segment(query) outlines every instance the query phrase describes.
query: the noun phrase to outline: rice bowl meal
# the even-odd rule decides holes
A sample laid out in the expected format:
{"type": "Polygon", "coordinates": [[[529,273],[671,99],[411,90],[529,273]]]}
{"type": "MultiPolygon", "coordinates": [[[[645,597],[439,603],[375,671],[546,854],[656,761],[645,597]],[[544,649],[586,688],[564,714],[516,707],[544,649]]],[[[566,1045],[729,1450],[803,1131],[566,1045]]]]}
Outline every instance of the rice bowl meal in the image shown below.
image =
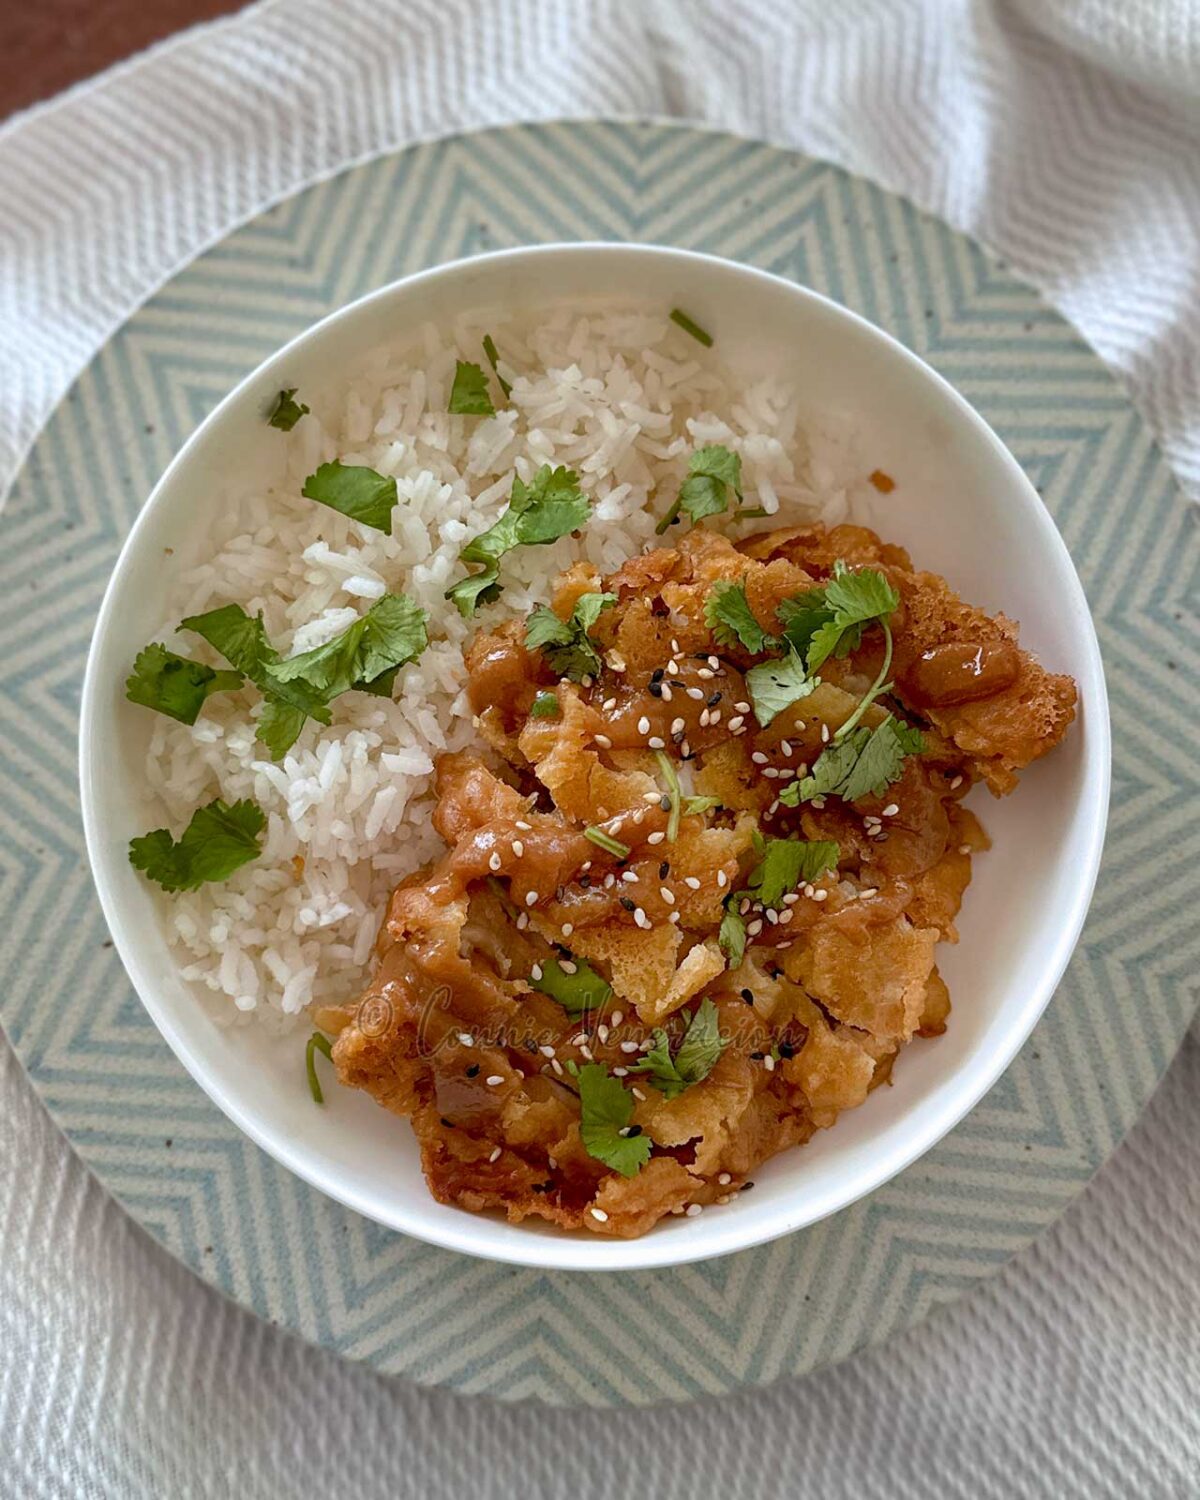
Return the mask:
{"type": "Polygon", "coordinates": [[[805,1142],[887,1081],[902,1048],[946,1029],[951,999],[937,968],[987,832],[963,800],[974,785],[1007,795],[1024,767],[1060,743],[1075,714],[1076,686],[1020,648],[1015,623],[977,609],[862,520],[893,494],[886,460],[836,412],[813,410],[779,377],[737,377],[686,311],[628,306],[426,328],[418,342],[379,348],[329,390],[283,389],[264,415],[262,442],[287,446],[283,482],[244,494],[209,520],[205,560],[179,568],[162,628],[131,665],[126,695],[154,718],[145,762],[146,822],[130,843],[130,860],[154,886],[182,977],[205,988],[219,1024],[274,1028],[319,1104],[332,1077],[412,1121],[430,1190],[440,1202],[624,1238],[730,1200],[769,1156],[805,1142]]]}

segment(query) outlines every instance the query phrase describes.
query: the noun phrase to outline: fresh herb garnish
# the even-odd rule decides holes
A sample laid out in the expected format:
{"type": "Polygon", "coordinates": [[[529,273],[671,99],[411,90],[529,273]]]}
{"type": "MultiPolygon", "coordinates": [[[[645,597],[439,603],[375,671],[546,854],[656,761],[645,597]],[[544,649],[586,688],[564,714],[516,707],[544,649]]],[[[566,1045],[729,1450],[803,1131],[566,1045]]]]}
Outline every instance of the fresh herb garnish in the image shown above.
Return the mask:
{"type": "Polygon", "coordinates": [[[479,364],[458,360],[456,364],[456,369],[449,400],[448,411],[453,414],[488,416],[494,415],[495,409],[488,390],[487,377],[479,364]]]}
{"type": "Polygon", "coordinates": [[[669,318],[677,325],[706,348],[711,348],[714,342],[712,336],[681,310],[677,308],[670,311],[669,318]]]}
{"type": "Polygon", "coordinates": [[[650,1157],[652,1143],[646,1134],[626,1135],[621,1133],[629,1127],[634,1111],[634,1101],[617,1079],[611,1077],[603,1064],[589,1063],[578,1069],[577,1075],[581,1112],[580,1134],[584,1146],[589,1155],[626,1177],[633,1177],[650,1157]]]}
{"type": "Polygon", "coordinates": [[[654,1046],[646,1055],[630,1066],[629,1072],[651,1074],[651,1080],[668,1100],[675,1098],[689,1086],[702,1080],[711,1072],[728,1040],[720,1035],[718,1011],[712,1000],[706,997],[689,1019],[686,1031],[675,1054],[671,1054],[669,1038],[665,1030],[657,1027],[653,1034],[654,1046]]]}
{"type": "Polygon", "coordinates": [[[781,658],[766,661],[750,669],[744,676],[758,723],[765,729],[781,711],[812,693],[820,680],[809,674],[801,656],[790,646],[787,655],[781,658]]]}
{"type": "Polygon", "coordinates": [[[792,782],[780,792],[780,802],[793,807],[819,796],[836,795],[849,803],[869,794],[881,796],[887,786],[902,776],[905,758],[924,751],[924,739],[919,731],[890,715],[873,730],[860,725],[845,739],[836,739],[821,752],[808,776],[792,782]]]}
{"type": "Polygon", "coordinates": [[[332,1047],[327,1037],[319,1032],[313,1032],[306,1045],[306,1070],[310,1092],[314,1102],[321,1106],[324,1102],[324,1097],[316,1067],[316,1052],[320,1051],[326,1058],[332,1060],[332,1047]]]}
{"type": "Polygon", "coordinates": [[[482,341],[485,354],[500,386],[506,399],[511,396],[512,386],[500,373],[498,365],[498,353],[494,342],[490,334],[485,334],[482,341]]]}
{"type": "Polygon", "coordinates": [[[739,897],[732,895],[726,899],[724,911],[718,933],[719,946],[726,955],[729,967],[734,970],[741,965],[744,957],[747,940],[746,922],[737,909],[739,897]]]}
{"type": "Polygon", "coordinates": [[[405,596],[385,594],[362,616],[338,636],[323,645],[266,666],[265,671],[272,686],[301,682],[325,702],[353,688],[373,689],[381,677],[390,672],[393,683],[396,669],[416,659],[427,647],[426,611],[405,596]]]}
{"type": "Polygon", "coordinates": [[[178,842],[166,828],[156,830],[129,841],[130,864],[168,891],[193,890],[206,882],[224,880],[238,868],[258,857],[260,850],[259,838],[266,826],[266,814],[252,801],[243,799],[230,804],[218,799],[196,810],[178,842]]]}
{"type": "Polygon", "coordinates": [[[540,963],[540,977],[529,979],[530,987],[554,999],[571,1017],[578,1017],[588,1011],[601,1009],[612,995],[612,987],[585,961],[576,957],[568,960],[574,967],[574,972],[567,972],[560,960],[550,958],[540,963]]]}
{"type": "Polygon", "coordinates": [[[720,445],[709,445],[693,451],[689,463],[688,474],[674,503],[656,527],[656,534],[662,535],[678,517],[681,510],[685,511],[694,524],[707,516],[725,513],[728,506],[730,491],[741,502],[741,461],[739,455],[720,445]]]}
{"type": "Polygon", "coordinates": [[[540,649],[557,675],[579,682],[600,676],[603,664],[600,655],[588,633],[603,612],[618,602],[615,593],[585,593],[577,600],[569,620],[564,621],[546,606],[537,606],[528,618],[525,631],[526,646],[530,651],[540,649]]]}
{"type": "Polygon", "coordinates": [[[715,796],[689,796],[682,799],[682,812],[686,815],[695,815],[721,806],[720,798],[715,796]]]}
{"type": "Polygon", "coordinates": [[[329,709],[320,695],[302,681],[274,681],[269,672],[282,661],[267,637],[261,614],[251,618],[240,605],[230,604],[200,615],[185,618],[179,627],[199,634],[261,690],[266,701],[257,725],[257,737],[266,745],[274,759],[279,759],[296,740],[309,716],[324,724],[332,722],[329,709]]]}
{"type": "Polygon", "coordinates": [[[557,718],[561,710],[556,692],[545,690],[539,690],[536,695],[530,709],[530,716],[534,718],[557,718]]]}
{"type": "Polygon", "coordinates": [[[761,903],[764,908],[776,908],[784,896],[802,884],[815,881],[827,870],[837,868],[839,845],[832,841],[807,841],[791,839],[765,839],[755,834],[755,848],[760,860],[748,877],[747,890],[739,894],[761,903]]]}
{"type": "Polygon", "coordinates": [[[310,411],[309,405],[295,402],[296,388],[280,390],[275,404],[268,418],[269,425],[285,432],[290,432],[299,420],[310,411]]]}
{"type": "Polygon", "coordinates": [[[777,647],[778,641],[760,626],[750,606],[743,583],[723,579],[715,584],[705,600],[704,609],[705,620],[718,643],[728,648],[739,643],[754,654],[777,647]]]}
{"type": "Polygon", "coordinates": [[[241,671],[218,670],[191,659],[176,655],[159,643],[153,643],[142,650],[135,659],[133,671],[125,685],[127,698],[134,703],[151,708],[185,724],[194,724],[205,701],[212,693],[237,690],[244,681],[241,671]]]}
{"type": "Polygon", "coordinates": [[[463,616],[469,618],[480,603],[492,602],[499,594],[499,559],[518,545],[546,545],[585,525],[590,515],[591,505],[580,489],[576,474],[571,470],[543,465],[528,486],[515,478],[508,507],[493,526],[470,542],[460,553],[460,562],[482,564],[484,570],[459,581],[445,592],[463,616]]]}
{"type": "Polygon", "coordinates": [[[619,860],[626,860],[631,852],[631,847],[613,837],[597,826],[589,826],[582,831],[584,837],[619,860]]]}
{"type": "Polygon", "coordinates": [[[663,751],[656,751],[655,755],[668,787],[668,794],[670,805],[666,836],[668,842],[674,842],[678,833],[682,801],[681,787],[675,765],[663,751]]]}
{"type": "Polygon", "coordinates": [[[325,505],[354,520],[385,533],[391,530],[391,513],[398,500],[396,480],[392,477],[382,475],[367,466],[347,465],[334,461],[323,464],[305,480],[302,495],[325,505]]]}

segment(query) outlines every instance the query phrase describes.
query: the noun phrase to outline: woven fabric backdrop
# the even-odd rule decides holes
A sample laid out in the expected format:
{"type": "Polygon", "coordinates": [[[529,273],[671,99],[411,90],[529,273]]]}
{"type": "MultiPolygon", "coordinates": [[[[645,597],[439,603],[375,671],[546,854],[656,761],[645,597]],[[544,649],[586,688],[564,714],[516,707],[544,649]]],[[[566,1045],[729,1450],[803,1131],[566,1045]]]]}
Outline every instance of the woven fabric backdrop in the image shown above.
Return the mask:
{"type": "MultiPolygon", "coordinates": [[[[1040,31],[1008,6],[855,5],[822,20],[819,6],[343,4],[334,9],[284,1],[185,42],[0,137],[0,195],[9,206],[0,310],[4,452],[15,458],[69,378],[119,319],[174,265],[266,201],[357,156],[457,125],[530,114],[672,112],[801,143],[902,189],[992,242],[1066,310],[1128,379],[1184,479],[1197,480],[1198,143],[1185,86],[1197,67],[1197,19],[1186,6],[1122,10],[1118,46],[1085,21],[1104,6],[1058,7],[1040,31]]],[[[350,1481],[359,1493],[625,1493],[634,1476],[665,1494],[1191,1494],[1200,1482],[1197,1448],[1196,1092],[1195,1052],[1183,1056],[1137,1137],[1051,1237],[979,1296],[884,1349],[794,1387],[681,1413],[547,1419],[399,1388],[301,1347],[224,1305],[144,1241],[70,1163],[12,1065],[5,1066],[5,1160],[24,1169],[0,1178],[4,1235],[0,1411],[12,1457],[0,1477],[3,1494],[306,1493],[350,1481]]]]}

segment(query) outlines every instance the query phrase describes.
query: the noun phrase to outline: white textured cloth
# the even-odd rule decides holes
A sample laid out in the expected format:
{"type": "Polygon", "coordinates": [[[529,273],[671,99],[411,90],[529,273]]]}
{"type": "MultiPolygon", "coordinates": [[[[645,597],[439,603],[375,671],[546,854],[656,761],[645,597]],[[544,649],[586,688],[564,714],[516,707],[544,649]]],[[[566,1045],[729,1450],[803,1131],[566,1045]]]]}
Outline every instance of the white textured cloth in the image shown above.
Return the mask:
{"type": "MultiPolygon", "coordinates": [[[[337,0],[277,0],[165,46],[0,131],[0,490],[52,405],[114,326],[177,266],[267,203],[353,160],[444,131],[520,118],[601,114],[682,116],[795,145],[879,180],[983,239],[1066,313],[1126,380],[1189,490],[1200,495],[1200,11],[1187,0],[1030,0],[973,5],[952,0],[770,0],[337,0]]],[[[539,1415],[388,1382],[255,1321],[177,1267],[107,1200],[65,1149],[8,1053],[0,1062],[0,1372],[0,1496],[306,1495],[346,1488],[361,1496],[623,1495],[636,1486],[666,1496],[1186,1496],[1200,1494],[1200,1169],[1200,1045],[1187,1047],[1133,1138],[1050,1235],[978,1293],[889,1345],[797,1383],[727,1399],[711,1410],[539,1415]]]]}

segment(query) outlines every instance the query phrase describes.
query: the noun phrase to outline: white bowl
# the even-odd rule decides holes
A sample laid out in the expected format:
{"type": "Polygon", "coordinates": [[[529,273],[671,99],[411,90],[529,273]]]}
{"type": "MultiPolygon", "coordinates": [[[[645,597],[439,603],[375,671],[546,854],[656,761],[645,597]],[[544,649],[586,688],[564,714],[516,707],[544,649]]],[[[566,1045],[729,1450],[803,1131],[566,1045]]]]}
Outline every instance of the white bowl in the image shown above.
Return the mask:
{"type": "Polygon", "coordinates": [[[82,803],[87,846],[100,898],[119,954],[146,1008],[179,1059],[220,1108],[263,1149],[317,1188],[384,1225],[456,1251],[543,1268],[622,1269],[661,1266],[730,1253],[801,1228],[858,1200],[915,1160],[958,1122],[996,1081],[1034,1027],[1065,969],[1084,920],[1099,865],[1108,800],[1110,756],[1107,704],[1098,645],[1082,590],[1063,542],[1034,488],[988,425],[935,373],[891,337],[827,299],[766,273],[710,257],[659,247],[577,244],[506,251],[436,268],[384,288],[321,321],[259,367],[201,424],[161,478],[123,548],[100,611],[86,673],[81,722],[82,803]],[[521,1225],[440,1205],[426,1191],[410,1126],[360,1093],[328,1088],[326,1109],[314,1109],[304,1086],[296,1037],[282,1045],[253,1027],[229,1031],[215,1025],[168,948],[153,891],[127,862],[127,840],[143,826],[140,790],[149,717],[122,696],[130,663],[166,614],[169,576],[163,549],[173,548],[172,570],[199,556],[205,540],[200,518],[227,480],[269,479],[281,445],[265,441],[263,413],[282,386],[311,388],[384,339],[408,340],[419,323],[495,306],[521,313],[605,296],[685,309],[716,335],[721,356],[736,367],[784,374],[816,404],[844,408],[870,438],[872,461],[899,481],[876,518],[884,535],[909,547],[920,565],[941,572],[969,600],[1020,620],[1023,644],[1079,683],[1080,714],[1060,749],[1027,772],[1017,793],[1000,804],[976,793],[994,848],[978,860],[959,924],[962,942],[938,953],[955,1004],[947,1033],[935,1042],[914,1042],[898,1061],[893,1081],[802,1148],[778,1156],[755,1172],[756,1191],[694,1218],[669,1218],[644,1238],[626,1242],[521,1225]]]}

